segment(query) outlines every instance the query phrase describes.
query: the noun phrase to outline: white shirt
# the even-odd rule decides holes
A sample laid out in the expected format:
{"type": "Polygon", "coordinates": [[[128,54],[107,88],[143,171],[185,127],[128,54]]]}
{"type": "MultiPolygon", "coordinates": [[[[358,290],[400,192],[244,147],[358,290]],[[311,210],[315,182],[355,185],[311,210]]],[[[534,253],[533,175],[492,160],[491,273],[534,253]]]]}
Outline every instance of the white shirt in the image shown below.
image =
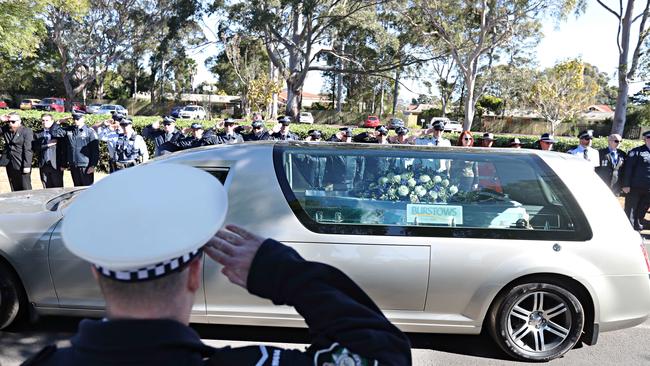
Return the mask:
{"type": "MultiPolygon", "coordinates": [[[[437,139],[432,136],[427,136],[425,137],[420,137],[415,139],[415,144],[418,145],[449,147],[452,147],[450,140],[441,137],[437,139]]],[[[449,162],[446,160],[426,159],[422,159],[421,162],[423,167],[435,169],[439,172],[449,169],[449,162]]]]}
{"type": "Polygon", "coordinates": [[[599,155],[599,151],[589,146],[585,147],[579,144],[577,147],[568,151],[568,153],[574,155],[585,158],[592,166],[596,167],[600,166],[599,155]],[[586,152],[586,159],[585,156],[585,150],[586,152]]]}

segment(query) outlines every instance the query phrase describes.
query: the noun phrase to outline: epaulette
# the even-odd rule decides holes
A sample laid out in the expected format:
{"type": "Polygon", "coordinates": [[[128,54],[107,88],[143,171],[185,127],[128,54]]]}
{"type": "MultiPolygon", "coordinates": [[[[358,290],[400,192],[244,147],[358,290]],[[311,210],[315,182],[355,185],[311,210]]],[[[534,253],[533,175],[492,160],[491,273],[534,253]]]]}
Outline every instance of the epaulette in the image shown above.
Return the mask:
{"type": "Polygon", "coordinates": [[[43,348],[37,353],[26,360],[20,366],[26,366],[37,365],[51,357],[57,350],[57,347],[54,343],[43,348]]]}

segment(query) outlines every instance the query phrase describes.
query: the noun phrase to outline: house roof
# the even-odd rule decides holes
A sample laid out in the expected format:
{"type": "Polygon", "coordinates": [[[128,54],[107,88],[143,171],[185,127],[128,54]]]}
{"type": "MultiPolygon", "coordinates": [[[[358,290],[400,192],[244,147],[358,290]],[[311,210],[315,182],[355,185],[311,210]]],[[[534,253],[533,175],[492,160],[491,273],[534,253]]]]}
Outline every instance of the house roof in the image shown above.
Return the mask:
{"type": "Polygon", "coordinates": [[[607,113],[613,113],[614,111],[607,105],[599,104],[601,105],[590,105],[588,108],[589,111],[607,113]]]}
{"type": "MultiPolygon", "coordinates": [[[[328,101],[328,97],[326,95],[310,93],[305,91],[302,92],[302,97],[303,101],[307,100],[316,102],[323,101],[325,102],[328,101]]],[[[287,89],[283,89],[279,94],[279,99],[286,102],[287,98],[287,89]]]]}

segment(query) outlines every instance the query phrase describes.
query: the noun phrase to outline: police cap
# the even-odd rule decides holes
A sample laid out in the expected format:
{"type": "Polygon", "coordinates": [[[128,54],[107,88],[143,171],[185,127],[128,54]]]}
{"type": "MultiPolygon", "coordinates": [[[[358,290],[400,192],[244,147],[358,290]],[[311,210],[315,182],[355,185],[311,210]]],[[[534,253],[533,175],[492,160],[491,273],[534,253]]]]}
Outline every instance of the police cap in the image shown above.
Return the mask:
{"type": "Polygon", "coordinates": [[[197,130],[199,129],[203,129],[202,125],[199,123],[195,123],[197,122],[193,123],[192,123],[190,127],[193,129],[197,130]]]}
{"type": "Polygon", "coordinates": [[[644,137],[650,137],[650,130],[645,132],[641,135],[644,137]]]}
{"type": "Polygon", "coordinates": [[[176,119],[170,116],[163,116],[163,119],[162,123],[166,125],[168,125],[172,124],[176,122],[176,119]]]}
{"type": "Polygon", "coordinates": [[[236,124],[237,122],[232,118],[228,118],[224,120],[224,124],[236,124]]]}
{"type": "Polygon", "coordinates": [[[264,121],[260,120],[254,120],[256,121],[252,121],[251,126],[254,128],[262,128],[264,125],[264,121]]]}
{"type": "Polygon", "coordinates": [[[406,135],[409,131],[409,129],[405,127],[400,127],[402,126],[395,128],[395,133],[396,131],[397,135],[406,135]]]}
{"type": "Polygon", "coordinates": [[[309,130],[307,134],[313,138],[321,138],[322,136],[322,132],[319,130],[309,130]]]}
{"type": "Polygon", "coordinates": [[[79,120],[85,116],[86,115],[82,112],[77,111],[73,111],[72,114],[72,118],[75,120],[79,120]]]}
{"type": "Polygon", "coordinates": [[[522,145],[520,139],[515,137],[515,138],[510,139],[510,146],[520,146],[522,145]]]}
{"type": "Polygon", "coordinates": [[[338,130],[345,132],[346,135],[352,135],[353,131],[353,127],[342,127],[338,130]]]}
{"type": "Polygon", "coordinates": [[[593,131],[591,130],[583,130],[578,134],[578,138],[581,139],[592,139],[593,137],[593,131]]]}
{"type": "Polygon", "coordinates": [[[388,135],[388,129],[384,126],[377,126],[375,129],[378,133],[385,136],[386,135],[388,135]]]}
{"type": "Polygon", "coordinates": [[[435,121],[432,125],[433,130],[444,131],[444,127],[445,125],[444,121],[437,120],[439,121],[435,121]]]}
{"type": "Polygon", "coordinates": [[[69,207],[62,225],[61,233],[64,244],[72,253],[94,265],[101,275],[120,281],[134,282],[157,278],[180,270],[201,253],[201,249],[223,224],[228,206],[226,192],[223,186],[209,174],[199,169],[179,164],[155,164],[141,166],[116,172],[99,181],[80,194],[69,207]],[[189,195],[165,195],[170,185],[192,187],[189,195]],[[127,224],[119,230],[108,230],[96,222],[113,222],[116,216],[127,224]],[[158,199],[163,195],[167,196],[165,200],[158,199]],[[167,218],[161,222],[160,216],[167,218]],[[174,226],[167,223],[174,222],[174,226]]]}
{"type": "Polygon", "coordinates": [[[123,114],[114,112],[111,117],[115,122],[120,122],[125,116],[123,114]]]}
{"type": "Polygon", "coordinates": [[[492,133],[487,132],[485,133],[484,133],[482,138],[483,140],[492,141],[494,140],[494,134],[492,133]]]}
{"type": "Polygon", "coordinates": [[[278,122],[282,124],[283,125],[289,125],[291,122],[291,118],[287,116],[283,116],[279,118],[278,117],[278,122]]]}
{"type": "Polygon", "coordinates": [[[127,118],[123,118],[119,123],[121,126],[132,125],[133,123],[133,121],[131,119],[127,118]]]}
{"type": "Polygon", "coordinates": [[[540,142],[555,143],[556,143],[556,140],[554,140],[554,136],[549,133],[546,133],[542,134],[539,140],[540,142]]]}

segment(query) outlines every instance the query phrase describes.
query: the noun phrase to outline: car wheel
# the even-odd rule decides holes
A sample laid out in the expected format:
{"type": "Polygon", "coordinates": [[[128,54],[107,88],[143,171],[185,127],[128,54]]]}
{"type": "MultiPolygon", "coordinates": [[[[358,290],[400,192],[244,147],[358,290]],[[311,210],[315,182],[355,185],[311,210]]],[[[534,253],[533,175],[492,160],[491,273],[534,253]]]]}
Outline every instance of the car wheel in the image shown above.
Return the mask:
{"type": "Polygon", "coordinates": [[[14,273],[5,268],[0,263],[0,329],[3,329],[10,325],[18,317],[21,312],[21,305],[25,303],[21,301],[22,295],[20,284],[14,273]]]}
{"type": "Polygon", "coordinates": [[[560,357],[574,347],[580,339],[584,324],[584,311],[582,305],[576,296],[560,284],[544,283],[526,283],[512,288],[503,294],[495,303],[490,312],[490,332],[497,344],[507,353],[514,358],[525,361],[547,361],[560,357]]]}

